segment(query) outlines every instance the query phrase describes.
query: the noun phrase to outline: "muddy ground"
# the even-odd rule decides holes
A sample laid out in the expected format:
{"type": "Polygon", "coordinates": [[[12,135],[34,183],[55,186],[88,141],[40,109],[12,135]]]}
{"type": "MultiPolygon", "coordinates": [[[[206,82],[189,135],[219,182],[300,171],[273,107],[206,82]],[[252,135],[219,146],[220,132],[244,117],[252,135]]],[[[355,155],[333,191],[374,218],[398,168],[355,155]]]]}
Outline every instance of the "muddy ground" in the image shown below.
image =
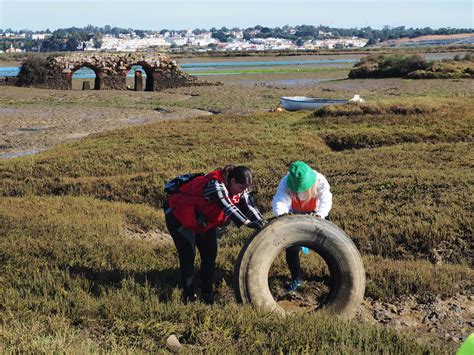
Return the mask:
{"type": "MultiPolygon", "coordinates": [[[[61,105],[62,101],[70,98],[66,92],[50,92],[46,97],[44,92],[32,89],[10,88],[5,95],[10,95],[11,100],[15,101],[14,96],[28,92],[29,102],[23,105],[8,104],[0,106],[0,126],[1,130],[0,143],[0,157],[5,158],[20,156],[40,151],[60,143],[81,138],[94,133],[167,120],[191,118],[211,114],[207,111],[190,108],[171,107],[166,109],[158,106],[146,109],[119,107],[96,107],[89,105],[90,93],[79,92],[74,104],[61,105]],[[55,101],[49,105],[43,101],[55,101]],[[41,102],[39,105],[31,102],[41,102]]],[[[5,88],[0,88],[1,92],[5,88]]]]}

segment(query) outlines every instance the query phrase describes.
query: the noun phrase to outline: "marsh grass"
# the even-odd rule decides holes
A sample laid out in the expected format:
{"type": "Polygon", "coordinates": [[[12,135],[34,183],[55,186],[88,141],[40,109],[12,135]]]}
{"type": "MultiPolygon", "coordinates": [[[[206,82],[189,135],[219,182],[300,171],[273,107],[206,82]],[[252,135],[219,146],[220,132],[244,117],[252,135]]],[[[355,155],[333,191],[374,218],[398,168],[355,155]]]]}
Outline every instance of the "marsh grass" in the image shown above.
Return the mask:
{"type": "MultiPolygon", "coordinates": [[[[247,163],[255,172],[255,200],[268,218],[271,214],[270,203],[280,178],[293,160],[304,160],[326,176],[331,184],[335,199],[330,218],[352,238],[363,255],[368,281],[366,295],[386,302],[407,295],[448,297],[466,290],[473,283],[472,224],[472,145],[473,107],[471,101],[460,98],[445,99],[420,97],[415,99],[390,99],[360,114],[361,107],[339,107],[318,114],[265,112],[246,115],[226,114],[148,125],[93,135],[79,141],[61,145],[33,156],[0,161],[0,315],[1,321],[0,350],[42,352],[65,350],[126,352],[130,351],[160,351],[168,334],[175,333],[191,351],[280,352],[400,352],[404,353],[453,352],[449,344],[422,344],[387,329],[360,324],[335,321],[313,314],[284,319],[236,305],[231,291],[233,264],[243,243],[251,235],[248,230],[231,228],[219,244],[217,276],[218,306],[184,305],[179,301],[177,262],[174,248],[147,240],[128,238],[126,231],[165,230],[161,207],[165,198],[162,188],[166,180],[186,172],[205,172],[229,163],[247,163]],[[328,139],[348,141],[346,149],[335,151],[328,139]],[[389,140],[401,133],[422,138],[389,140]],[[358,146],[354,143],[367,141],[361,137],[375,137],[370,145],[358,146]]],[[[286,266],[282,262],[275,267],[278,275],[287,276],[286,266]]],[[[307,273],[319,270],[316,264],[307,273]]]]}
{"type": "MultiPolygon", "coordinates": [[[[110,351],[115,352],[138,351],[159,351],[170,334],[175,334],[190,351],[252,352],[330,351],[335,346],[338,352],[376,352],[389,350],[395,352],[449,351],[448,344],[423,345],[408,337],[380,327],[336,320],[322,315],[308,314],[284,318],[257,311],[251,307],[238,305],[225,293],[232,281],[232,266],[238,251],[238,246],[232,246],[236,239],[248,237],[248,231],[231,229],[229,239],[221,241],[217,272],[218,305],[211,307],[199,303],[191,305],[182,304],[176,289],[178,280],[177,259],[173,246],[128,238],[123,233],[124,228],[146,230],[163,227],[163,214],[148,206],[106,202],[89,197],[48,197],[4,198],[2,202],[1,252],[0,303],[0,348],[4,351],[48,352],[53,351],[110,351]]],[[[428,263],[395,261],[372,257],[364,259],[369,277],[369,295],[376,299],[387,299],[391,295],[415,294],[420,297],[435,291],[442,296],[449,296],[473,278],[472,271],[464,267],[434,266],[428,263]],[[440,286],[434,286],[433,277],[445,280],[440,286]],[[376,267],[374,262],[385,265],[385,269],[376,267]],[[410,270],[417,269],[414,277],[410,270]],[[400,269],[405,270],[400,279],[400,269]]],[[[305,270],[309,273],[324,269],[313,257],[305,270]]],[[[276,264],[278,274],[285,274],[286,265],[276,264]]]]}
{"type": "Polygon", "coordinates": [[[416,104],[410,103],[412,104],[403,103],[405,104],[395,104],[379,103],[373,102],[375,103],[355,103],[340,105],[327,105],[317,109],[311,114],[311,117],[320,118],[345,116],[350,117],[366,115],[376,116],[389,115],[412,115],[429,114],[434,112],[436,108],[432,106],[416,104]]]}
{"type": "Polygon", "coordinates": [[[331,129],[321,132],[321,136],[329,147],[336,151],[351,149],[373,148],[383,146],[410,143],[472,142],[473,138],[472,134],[473,124],[471,114],[465,106],[461,105],[456,106],[451,103],[440,104],[426,103],[397,104],[389,103],[365,103],[361,104],[338,105],[322,107],[309,116],[309,122],[315,123],[318,127],[331,125],[331,129]],[[338,124],[338,130],[332,129],[333,124],[338,124]]]}
{"type": "Polygon", "coordinates": [[[351,235],[363,252],[397,258],[423,257],[429,259],[437,248],[441,246],[447,261],[466,263],[470,262],[465,253],[472,230],[469,211],[464,207],[472,203],[469,186],[472,178],[465,156],[471,149],[472,115],[469,103],[443,101],[426,114],[386,114],[312,118],[303,113],[264,113],[245,116],[227,115],[212,116],[186,121],[166,122],[90,136],[82,141],[59,146],[36,156],[1,162],[1,192],[7,196],[54,195],[89,195],[105,200],[147,204],[160,207],[165,197],[162,188],[165,181],[183,172],[200,172],[232,162],[246,163],[256,171],[256,200],[265,212],[269,212],[271,199],[279,178],[292,160],[303,159],[328,177],[336,197],[332,214],[335,222],[351,235]],[[231,144],[224,143],[223,137],[231,137],[231,144]],[[343,152],[331,152],[343,148],[343,152]]]}

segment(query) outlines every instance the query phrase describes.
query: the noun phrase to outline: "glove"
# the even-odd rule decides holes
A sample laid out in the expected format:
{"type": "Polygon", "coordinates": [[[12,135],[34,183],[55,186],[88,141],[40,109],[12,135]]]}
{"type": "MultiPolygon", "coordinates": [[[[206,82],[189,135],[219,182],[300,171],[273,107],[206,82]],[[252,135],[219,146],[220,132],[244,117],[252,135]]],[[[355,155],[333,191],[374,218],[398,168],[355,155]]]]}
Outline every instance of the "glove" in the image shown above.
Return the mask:
{"type": "Polygon", "coordinates": [[[315,212],[309,212],[305,214],[308,215],[313,216],[319,218],[320,218],[322,217],[315,212]]]}
{"type": "Polygon", "coordinates": [[[253,221],[247,224],[246,226],[253,229],[262,229],[265,224],[265,220],[255,220],[257,221],[253,221]]]}

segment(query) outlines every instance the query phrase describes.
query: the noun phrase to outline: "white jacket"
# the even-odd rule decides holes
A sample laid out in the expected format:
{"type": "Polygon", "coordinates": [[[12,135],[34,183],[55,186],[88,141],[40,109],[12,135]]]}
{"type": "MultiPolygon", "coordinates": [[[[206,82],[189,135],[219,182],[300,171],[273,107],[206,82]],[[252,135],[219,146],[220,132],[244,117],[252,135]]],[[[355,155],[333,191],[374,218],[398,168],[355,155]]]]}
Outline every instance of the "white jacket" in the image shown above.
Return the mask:
{"type": "MultiPolygon", "coordinates": [[[[317,179],[315,183],[317,186],[317,198],[318,200],[316,214],[323,218],[327,217],[332,206],[332,194],[330,191],[330,186],[326,178],[321,174],[315,171],[317,174],[317,179]]],[[[287,186],[287,180],[288,174],[281,179],[276,193],[272,201],[272,208],[274,216],[278,216],[287,213],[292,212],[291,207],[291,197],[289,188],[287,186]]]]}

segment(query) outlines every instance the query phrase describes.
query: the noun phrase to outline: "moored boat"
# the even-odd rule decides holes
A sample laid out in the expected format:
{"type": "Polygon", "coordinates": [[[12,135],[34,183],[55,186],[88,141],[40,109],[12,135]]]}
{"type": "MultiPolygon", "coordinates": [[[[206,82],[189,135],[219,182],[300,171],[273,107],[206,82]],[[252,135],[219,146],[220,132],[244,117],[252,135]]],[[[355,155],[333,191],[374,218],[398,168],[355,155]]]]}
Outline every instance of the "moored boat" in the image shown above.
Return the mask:
{"type": "Polygon", "coordinates": [[[313,110],[325,105],[341,104],[350,102],[349,100],[341,99],[333,99],[317,98],[313,98],[301,96],[296,96],[292,97],[280,97],[280,104],[284,109],[289,111],[306,110],[313,110]]]}

